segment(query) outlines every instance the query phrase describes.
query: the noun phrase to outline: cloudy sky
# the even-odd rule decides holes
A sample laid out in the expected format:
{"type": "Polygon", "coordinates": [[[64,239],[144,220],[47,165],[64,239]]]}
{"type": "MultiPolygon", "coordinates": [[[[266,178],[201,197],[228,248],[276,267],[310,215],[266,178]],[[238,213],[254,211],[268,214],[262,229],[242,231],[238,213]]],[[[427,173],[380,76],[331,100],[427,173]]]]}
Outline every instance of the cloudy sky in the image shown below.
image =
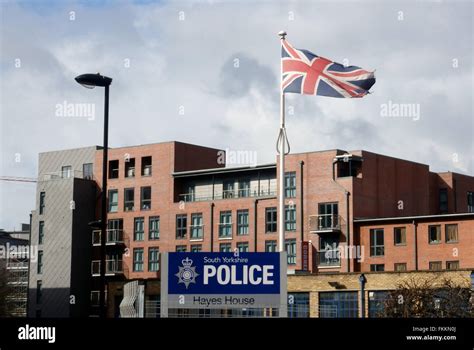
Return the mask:
{"type": "MultiPolygon", "coordinates": [[[[292,113],[287,114],[288,135],[293,152],[338,148],[350,150],[363,149],[429,164],[434,171],[452,171],[474,175],[473,71],[473,6],[471,1],[448,2],[366,1],[162,1],[9,1],[1,0],[1,65],[0,69],[1,155],[0,176],[36,177],[38,152],[102,144],[102,90],[86,90],[75,83],[73,78],[80,73],[99,72],[112,77],[110,117],[110,147],[176,140],[226,149],[256,151],[259,163],[275,161],[274,147],[278,131],[280,46],[276,33],[284,28],[288,33],[288,40],[293,46],[306,49],[336,61],[376,71],[377,82],[368,97],[356,100],[294,95],[287,95],[287,104],[292,113]],[[90,103],[96,106],[95,119],[57,117],[56,105],[90,103]],[[413,104],[415,114],[399,117],[382,113],[384,107],[413,104]]],[[[34,206],[34,184],[0,181],[0,228],[18,228],[20,222],[28,222],[28,214],[34,206]]]]}

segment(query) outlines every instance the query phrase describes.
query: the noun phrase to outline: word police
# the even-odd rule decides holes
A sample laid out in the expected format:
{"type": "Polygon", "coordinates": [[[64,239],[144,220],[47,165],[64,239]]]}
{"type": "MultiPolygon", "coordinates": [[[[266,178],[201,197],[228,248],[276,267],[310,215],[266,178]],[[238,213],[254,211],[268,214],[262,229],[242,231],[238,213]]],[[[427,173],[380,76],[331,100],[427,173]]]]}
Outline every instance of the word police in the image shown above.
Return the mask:
{"type": "Polygon", "coordinates": [[[203,265],[203,284],[208,286],[211,279],[216,279],[218,284],[223,285],[229,285],[227,284],[236,285],[273,285],[274,267],[273,265],[239,265],[241,266],[233,265],[230,266],[226,265],[221,265],[217,267],[213,265],[203,265]],[[239,268],[242,271],[238,271],[239,268]],[[242,272],[239,275],[238,272],[242,272]]]}

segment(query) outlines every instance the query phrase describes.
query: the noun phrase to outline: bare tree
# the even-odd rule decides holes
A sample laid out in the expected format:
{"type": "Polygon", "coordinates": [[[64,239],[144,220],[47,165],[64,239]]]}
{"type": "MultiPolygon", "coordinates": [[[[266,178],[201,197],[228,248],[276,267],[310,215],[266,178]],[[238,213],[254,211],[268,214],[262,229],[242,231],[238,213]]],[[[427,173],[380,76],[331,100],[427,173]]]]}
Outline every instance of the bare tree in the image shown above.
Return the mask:
{"type": "Polygon", "coordinates": [[[424,317],[428,318],[451,317],[474,317],[474,311],[473,306],[470,302],[471,292],[469,288],[469,280],[464,284],[455,283],[452,279],[446,278],[440,279],[437,277],[420,279],[412,277],[400,283],[395,290],[389,292],[384,304],[384,309],[379,316],[384,317],[402,317],[413,318],[424,317]]]}

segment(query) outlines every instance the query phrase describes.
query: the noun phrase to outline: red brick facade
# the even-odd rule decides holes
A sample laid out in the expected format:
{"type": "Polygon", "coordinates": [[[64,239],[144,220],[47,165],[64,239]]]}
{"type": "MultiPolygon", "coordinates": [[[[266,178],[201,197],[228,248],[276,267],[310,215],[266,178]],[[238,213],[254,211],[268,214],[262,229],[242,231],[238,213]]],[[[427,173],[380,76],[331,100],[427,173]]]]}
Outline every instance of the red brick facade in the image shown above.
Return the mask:
{"type": "MultiPolygon", "coordinates": [[[[474,192],[474,177],[451,173],[431,173],[427,165],[362,151],[346,152],[340,149],[287,155],[285,171],[295,173],[296,197],[286,199],[287,206],[295,206],[296,230],[286,231],[286,239],[296,241],[296,264],[289,265],[289,269],[302,269],[301,251],[302,241],[310,242],[309,270],[313,272],[346,272],[369,271],[372,264],[384,264],[385,271],[394,271],[394,263],[406,263],[407,270],[427,270],[431,261],[442,261],[442,269],[446,269],[446,261],[459,261],[460,268],[474,268],[474,259],[470,253],[474,250],[474,214],[447,218],[437,214],[468,213],[467,192],[474,192]],[[363,245],[365,252],[363,261],[340,259],[340,264],[332,262],[323,266],[318,256],[321,237],[326,237],[326,242],[338,241],[339,245],[363,245]],[[384,228],[384,256],[370,257],[370,229],[384,228]],[[441,224],[441,244],[428,244],[427,227],[436,223],[441,224]],[[445,224],[458,223],[458,242],[445,243],[445,224]],[[406,245],[394,246],[393,227],[406,226],[406,245]],[[447,210],[441,210],[439,190],[446,188],[447,210]],[[399,219],[403,217],[426,216],[433,215],[425,219],[399,219]],[[376,218],[395,218],[379,222],[363,221],[376,218]],[[415,237],[413,220],[417,223],[417,244],[415,249],[415,237]],[[332,214],[321,214],[321,210],[330,210],[332,214]],[[321,209],[321,203],[335,203],[326,205],[321,209]],[[458,255],[453,257],[454,247],[458,255]]],[[[277,207],[276,188],[270,189],[272,183],[277,184],[278,164],[265,167],[242,167],[235,171],[225,170],[218,160],[223,151],[176,142],[167,142],[148,145],[110,149],[109,161],[119,160],[119,177],[108,181],[108,190],[118,190],[118,210],[108,214],[108,219],[123,219],[123,229],[127,243],[127,251],[123,258],[127,279],[158,278],[158,272],[147,272],[148,248],[159,247],[160,252],[171,251],[182,245],[189,251],[192,245],[202,245],[202,251],[218,251],[221,243],[230,243],[233,250],[239,242],[248,242],[248,251],[265,251],[266,242],[279,240],[276,232],[266,233],[266,208],[277,207]],[[222,182],[229,178],[238,183],[244,178],[252,179],[250,192],[258,194],[223,199],[216,192],[223,192],[222,182]],[[231,211],[232,233],[231,238],[219,238],[220,211],[231,211]],[[196,194],[201,188],[214,196],[203,201],[183,200],[188,183],[196,184],[196,194]],[[202,213],[203,237],[197,240],[189,239],[192,213],[202,213]],[[237,210],[248,210],[248,235],[237,235],[237,210]],[[176,214],[187,214],[187,235],[185,239],[176,239],[176,214]],[[160,239],[148,240],[149,220],[152,216],[160,216],[160,239]],[[144,248],[143,272],[133,272],[133,252],[135,248],[144,248]],[[140,210],[140,188],[151,186],[151,209],[140,210]],[[124,188],[134,188],[135,211],[124,211],[124,188]],[[134,241],[134,218],[144,217],[144,240],[134,241]],[[125,178],[125,158],[135,159],[135,177],[125,178]],[[142,176],[142,157],[152,157],[151,176],[142,176]],[[263,193],[260,186],[267,186],[263,193]]],[[[100,188],[102,152],[97,151],[94,175],[100,188]]]]}

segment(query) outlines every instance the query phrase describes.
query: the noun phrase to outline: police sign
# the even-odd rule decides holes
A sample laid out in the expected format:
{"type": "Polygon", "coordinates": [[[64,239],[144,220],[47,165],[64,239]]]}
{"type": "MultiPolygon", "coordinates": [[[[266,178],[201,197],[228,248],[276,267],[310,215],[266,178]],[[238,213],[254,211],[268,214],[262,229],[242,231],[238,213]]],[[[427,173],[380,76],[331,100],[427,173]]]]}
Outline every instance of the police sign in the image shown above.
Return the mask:
{"type": "Polygon", "coordinates": [[[286,303],[286,272],[287,268],[286,253],[186,253],[162,253],[161,300],[162,317],[167,317],[167,309],[184,308],[212,308],[216,309],[237,308],[278,307],[286,303]]]}

